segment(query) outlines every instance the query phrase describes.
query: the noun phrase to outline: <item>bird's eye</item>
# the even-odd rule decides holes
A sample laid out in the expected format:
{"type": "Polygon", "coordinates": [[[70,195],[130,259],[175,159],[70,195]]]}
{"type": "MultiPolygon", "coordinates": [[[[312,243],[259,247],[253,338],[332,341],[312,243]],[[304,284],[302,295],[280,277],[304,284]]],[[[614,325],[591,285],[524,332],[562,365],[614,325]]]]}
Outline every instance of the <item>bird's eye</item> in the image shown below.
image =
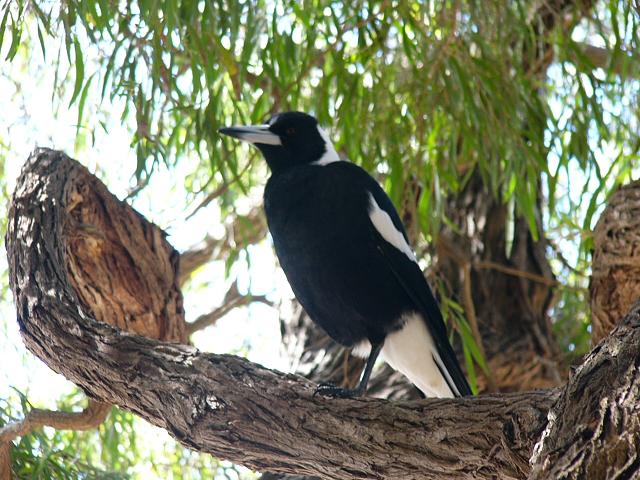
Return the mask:
{"type": "Polygon", "coordinates": [[[289,135],[291,135],[295,134],[295,128],[291,127],[290,127],[286,129],[286,133],[289,135]]]}

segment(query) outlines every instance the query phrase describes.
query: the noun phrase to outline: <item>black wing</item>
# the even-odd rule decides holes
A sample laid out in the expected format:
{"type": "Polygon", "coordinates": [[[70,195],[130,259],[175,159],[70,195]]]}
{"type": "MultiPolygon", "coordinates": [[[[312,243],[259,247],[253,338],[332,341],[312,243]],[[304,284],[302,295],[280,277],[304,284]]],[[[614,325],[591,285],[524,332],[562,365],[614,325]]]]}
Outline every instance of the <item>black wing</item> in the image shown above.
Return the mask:
{"type": "MultiPolygon", "coordinates": [[[[445,325],[437,302],[418,264],[408,258],[406,254],[385,240],[372,223],[371,228],[373,242],[400,284],[414,303],[426,322],[442,361],[442,365],[434,358],[439,369],[453,393],[459,392],[461,396],[472,395],[470,387],[449,342],[445,325]],[[451,382],[455,383],[455,389],[451,382]]],[[[375,180],[371,179],[369,189],[379,207],[389,215],[394,225],[403,235],[408,245],[406,232],[398,214],[390,199],[375,180]]]]}

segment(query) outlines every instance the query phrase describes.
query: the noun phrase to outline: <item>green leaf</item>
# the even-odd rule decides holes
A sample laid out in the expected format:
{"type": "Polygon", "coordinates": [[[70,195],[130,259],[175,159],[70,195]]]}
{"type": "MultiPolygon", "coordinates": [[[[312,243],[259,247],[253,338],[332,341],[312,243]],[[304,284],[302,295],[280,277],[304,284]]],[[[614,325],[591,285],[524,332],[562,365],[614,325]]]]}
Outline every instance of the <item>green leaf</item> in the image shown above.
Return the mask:
{"type": "Polygon", "coordinates": [[[22,29],[14,23],[11,28],[12,34],[12,42],[9,50],[5,58],[7,60],[13,60],[18,50],[20,43],[22,33],[22,29]]]}
{"type": "Polygon", "coordinates": [[[8,18],[10,10],[9,8],[6,8],[2,20],[0,24],[0,52],[2,47],[2,46],[8,18]]]}
{"type": "Polygon", "coordinates": [[[39,23],[37,26],[37,32],[38,38],[43,56],[43,59],[46,60],[46,51],[43,36],[40,25],[39,23]]]}
{"type": "Polygon", "coordinates": [[[88,79],[83,88],[79,98],[78,107],[78,114],[77,119],[76,132],[78,132],[82,125],[82,121],[86,99],[93,79],[96,74],[94,72],[88,79]]]}
{"type": "Polygon", "coordinates": [[[74,46],[75,76],[75,83],[69,106],[73,105],[82,88],[84,77],[84,62],[81,49],[78,38],[74,36],[73,42],[74,46]]]}

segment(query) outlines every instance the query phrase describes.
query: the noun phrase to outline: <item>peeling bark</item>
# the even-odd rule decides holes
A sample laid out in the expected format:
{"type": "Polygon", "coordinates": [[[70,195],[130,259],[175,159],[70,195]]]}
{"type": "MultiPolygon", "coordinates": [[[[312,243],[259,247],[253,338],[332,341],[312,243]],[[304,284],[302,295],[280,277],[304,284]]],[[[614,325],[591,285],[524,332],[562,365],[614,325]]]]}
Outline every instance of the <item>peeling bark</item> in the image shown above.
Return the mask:
{"type": "MultiPolygon", "coordinates": [[[[166,240],[164,231],[147,221],[127,204],[116,199],[102,182],[77,163],[68,161],[44,161],[40,168],[52,167],[51,176],[46,186],[58,190],[42,192],[49,196],[55,194],[65,209],[61,218],[61,231],[47,242],[47,248],[54,248],[51,244],[57,240],[62,244],[62,256],[66,269],[66,277],[82,305],[89,306],[94,318],[127,331],[166,341],[186,341],[182,296],[178,282],[178,254],[166,240]]],[[[39,221],[44,226],[49,219],[37,216],[40,212],[34,211],[35,217],[31,221],[39,221]]]]}

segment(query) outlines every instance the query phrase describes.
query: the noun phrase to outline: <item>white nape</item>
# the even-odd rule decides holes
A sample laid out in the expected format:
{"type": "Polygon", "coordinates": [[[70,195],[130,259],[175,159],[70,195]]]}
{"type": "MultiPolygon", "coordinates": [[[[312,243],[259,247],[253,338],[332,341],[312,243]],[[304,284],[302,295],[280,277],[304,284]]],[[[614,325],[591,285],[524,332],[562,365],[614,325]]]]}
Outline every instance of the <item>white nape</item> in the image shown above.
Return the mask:
{"type": "MultiPolygon", "coordinates": [[[[425,322],[421,315],[415,311],[404,316],[405,323],[401,329],[390,334],[386,338],[381,352],[386,362],[393,368],[402,373],[428,397],[450,398],[454,396],[449,384],[455,389],[455,385],[451,378],[442,361],[425,322]],[[447,378],[443,377],[441,370],[447,378]]],[[[456,395],[460,393],[456,390],[456,395]]]]}
{"type": "Polygon", "coordinates": [[[330,139],[328,134],[318,125],[318,131],[325,143],[325,152],[319,160],[312,163],[315,165],[326,165],[334,162],[341,161],[330,139]]]}
{"type": "Polygon", "coordinates": [[[381,208],[376,201],[373,195],[369,191],[370,201],[369,216],[374,226],[384,239],[403,253],[412,261],[417,263],[417,261],[414,253],[401,231],[397,229],[388,213],[381,208]]]}

